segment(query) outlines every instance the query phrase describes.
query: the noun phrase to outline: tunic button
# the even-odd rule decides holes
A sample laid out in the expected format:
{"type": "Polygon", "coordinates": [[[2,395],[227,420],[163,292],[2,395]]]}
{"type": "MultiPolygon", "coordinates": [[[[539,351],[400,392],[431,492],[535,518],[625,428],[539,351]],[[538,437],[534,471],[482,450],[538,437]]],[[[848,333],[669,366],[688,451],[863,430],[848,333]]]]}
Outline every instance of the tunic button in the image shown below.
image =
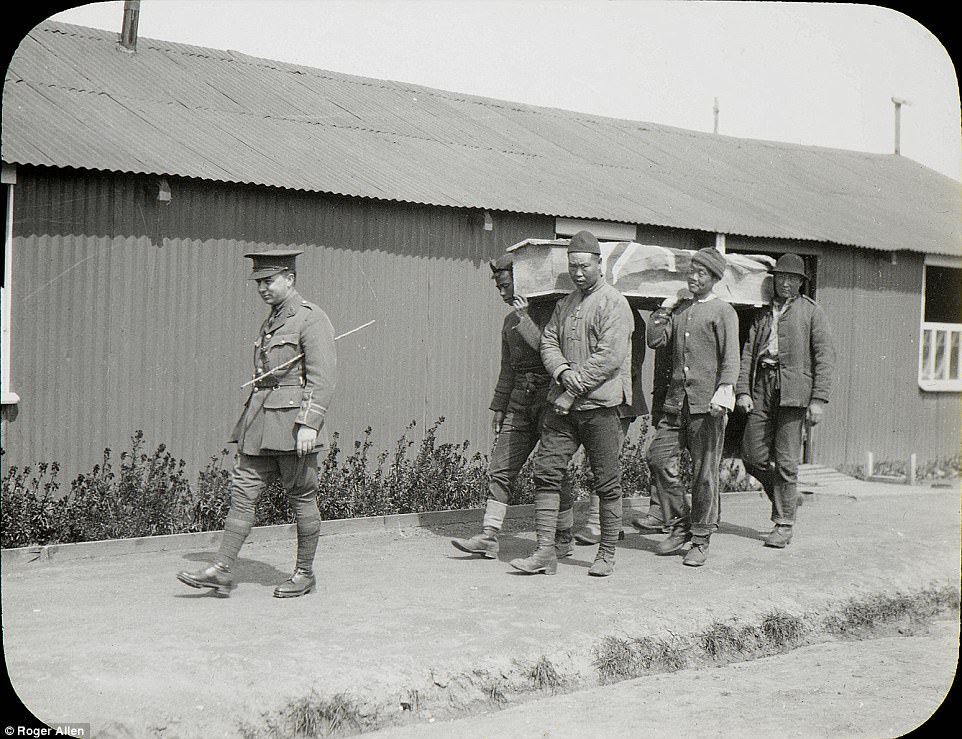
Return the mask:
{"type": "Polygon", "coordinates": [[[689,367],[685,366],[687,367],[684,367],[684,370],[687,374],[689,371],[689,367]]]}

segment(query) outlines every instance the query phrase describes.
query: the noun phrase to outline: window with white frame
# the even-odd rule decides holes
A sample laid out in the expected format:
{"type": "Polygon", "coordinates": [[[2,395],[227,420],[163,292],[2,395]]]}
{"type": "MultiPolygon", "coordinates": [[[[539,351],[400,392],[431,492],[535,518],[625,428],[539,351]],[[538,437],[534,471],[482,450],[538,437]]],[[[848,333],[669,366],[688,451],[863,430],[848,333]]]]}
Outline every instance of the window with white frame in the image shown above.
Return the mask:
{"type": "Polygon", "coordinates": [[[942,259],[927,257],[924,265],[918,384],[923,391],[962,391],[962,269],[958,260],[942,259]]]}

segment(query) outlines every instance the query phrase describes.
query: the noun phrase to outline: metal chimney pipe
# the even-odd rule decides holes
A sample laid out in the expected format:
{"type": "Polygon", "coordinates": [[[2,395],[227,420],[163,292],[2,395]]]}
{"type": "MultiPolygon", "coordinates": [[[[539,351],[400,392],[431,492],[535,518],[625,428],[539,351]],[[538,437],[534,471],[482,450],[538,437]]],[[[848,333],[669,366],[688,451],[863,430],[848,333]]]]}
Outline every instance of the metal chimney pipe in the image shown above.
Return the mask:
{"type": "Polygon", "coordinates": [[[140,5],[140,0],[125,0],[124,9],[123,22],[120,41],[121,46],[126,49],[132,51],[136,51],[140,5]]]}
{"type": "Polygon", "coordinates": [[[912,103],[905,99],[894,97],[890,98],[895,107],[895,132],[894,153],[899,156],[900,152],[900,131],[901,127],[900,122],[902,105],[909,105],[912,103]]]}

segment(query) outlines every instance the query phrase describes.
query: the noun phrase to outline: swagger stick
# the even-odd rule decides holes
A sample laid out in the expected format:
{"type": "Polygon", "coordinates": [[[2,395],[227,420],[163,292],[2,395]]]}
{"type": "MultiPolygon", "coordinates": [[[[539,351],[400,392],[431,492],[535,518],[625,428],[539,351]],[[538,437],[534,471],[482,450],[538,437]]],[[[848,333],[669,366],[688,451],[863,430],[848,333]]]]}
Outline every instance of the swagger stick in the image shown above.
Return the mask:
{"type": "MultiPolygon", "coordinates": [[[[289,366],[303,358],[304,354],[302,353],[289,360],[254,378],[241,386],[241,389],[245,388],[264,378],[268,377],[274,373],[289,366]]],[[[336,341],[375,323],[376,318],[366,323],[339,335],[334,337],[335,342],[336,341]]]]}

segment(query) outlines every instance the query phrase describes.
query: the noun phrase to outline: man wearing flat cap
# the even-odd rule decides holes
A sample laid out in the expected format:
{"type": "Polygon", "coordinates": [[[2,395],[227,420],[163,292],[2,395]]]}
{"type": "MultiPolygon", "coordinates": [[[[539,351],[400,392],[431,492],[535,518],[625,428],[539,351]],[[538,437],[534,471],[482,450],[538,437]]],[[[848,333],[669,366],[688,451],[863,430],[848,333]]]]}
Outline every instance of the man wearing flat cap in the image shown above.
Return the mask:
{"type": "MultiPolygon", "coordinates": [[[[513,254],[509,252],[489,262],[493,280],[502,300],[513,309],[504,319],[501,333],[500,370],[490,407],[493,413],[492,430],[496,438],[488,469],[488,492],[481,533],[468,539],[453,539],[452,543],[457,549],[489,559],[496,559],[499,551],[498,535],[502,527],[510,497],[511,487],[540,438],[543,417],[547,406],[547,393],[551,378],[545,369],[539,351],[542,331],[551,315],[555,301],[532,303],[514,291],[513,254]]],[[[563,557],[572,554],[570,523],[566,527],[560,526],[556,536],[558,556],[563,557]]],[[[572,517],[570,495],[567,501],[568,518],[572,517]]]]}
{"type": "Polygon", "coordinates": [[[191,587],[212,589],[220,595],[228,595],[233,587],[233,569],[236,558],[255,521],[255,503],[265,486],[275,478],[281,481],[296,517],[297,547],[294,574],[273,590],[276,598],[304,596],[316,587],[313,565],[320,529],[320,517],[316,499],[319,449],[328,443],[324,422],[335,388],[336,358],[333,327],[326,314],[318,306],[303,299],[295,289],[295,260],[300,251],[275,250],[245,254],[254,261],[250,278],[262,300],[272,308],[254,345],[252,387],[244,409],[228,441],[237,442],[237,457],[231,480],[231,505],[226,518],[222,543],[213,564],[196,572],[179,572],[177,578],[191,587]]]}
{"type": "Polygon", "coordinates": [[[834,382],[835,372],[835,352],[830,326],[824,311],[810,297],[800,294],[801,286],[807,278],[801,256],[785,253],[776,262],[772,273],[773,297],[770,305],[758,311],[754,318],[741,357],[741,367],[736,390],[736,407],[748,414],[743,439],[743,458],[748,472],[761,482],[771,503],[771,519],[775,527],[764,542],[767,547],[784,548],[792,539],[798,501],[797,476],[804,425],[814,426],[820,421],[834,382]]]}
{"type": "Polygon", "coordinates": [[[739,373],[738,318],[733,308],[712,293],[715,284],[725,275],[726,259],[717,249],[709,247],[693,253],[688,278],[689,299],[670,298],[650,316],[647,333],[648,347],[669,351],[671,358],[671,375],[649,454],[653,482],[661,496],[668,536],[655,547],[656,554],[667,555],[679,550],[689,539],[692,544],[683,561],[686,566],[701,566],[706,562],[711,534],[717,529],[720,518],[719,470],[728,412],[735,407],[734,387],[739,373]],[[689,451],[693,465],[691,505],[687,504],[679,473],[682,446],[689,451]]]}
{"type": "Polygon", "coordinates": [[[588,575],[603,577],[612,574],[616,547],[622,527],[622,497],[620,456],[626,426],[619,407],[632,404],[630,340],[635,321],[626,298],[605,280],[600,246],[596,237],[586,230],[573,235],[567,248],[568,272],[576,289],[559,301],[542,334],[540,352],[545,368],[553,379],[548,395],[550,409],[545,415],[540,443],[532,462],[534,484],[537,549],[531,557],[515,559],[509,564],[522,572],[556,574],[557,566],[555,539],[564,476],[570,459],[583,445],[594,479],[593,489],[600,499],[601,538],[598,551],[588,575]]]}

